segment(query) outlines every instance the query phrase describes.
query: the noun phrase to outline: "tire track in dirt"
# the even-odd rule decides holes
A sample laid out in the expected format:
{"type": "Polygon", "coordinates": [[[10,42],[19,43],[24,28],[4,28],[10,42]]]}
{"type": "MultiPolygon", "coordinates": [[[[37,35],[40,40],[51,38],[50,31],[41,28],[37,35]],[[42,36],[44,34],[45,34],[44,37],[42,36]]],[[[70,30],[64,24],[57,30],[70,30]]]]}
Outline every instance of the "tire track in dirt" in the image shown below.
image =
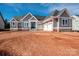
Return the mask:
{"type": "MultiPolygon", "coordinates": [[[[8,47],[6,46],[13,48],[11,49],[15,49],[12,51],[16,51],[15,52],[20,54],[21,55],[46,55],[44,56],[49,55],[51,56],[52,55],[79,55],[78,48],[79,47],[75,45],[77,44],[75,42],[74,44],[74,39],[72,39],[76,37],[70,38],[68,38],[72,36],[63,35],[62,33],[56,33],[58,32],[54,33],[56,32],[50,33],[52,32],[48,33],[50,32],[40,32],[42,33],[38,32],[17,32],[19,33],[16,32],[10,35],[12,36],[9,36],[9,34],[3,34],[8,36],[5,37],[5,39],[1,39],[0,41],[2,42],[0,45],[0,46],[3,45],[3,47],[8,47]],[[77,48],[74,47],[76,46],[77,48]],[[1,41],[2,40],[4,41],[1,41]],[[72,46],[73,45],[75,46],[72,46]]],[[[76,42],[78,40],[75,41],[76,42]]]]}
{"type": "MultiPolygon", "coordinates": [[[[48,35],[49,36],[49,38],[47,36],[45,40],[45,37],[44,37],[44,40],[41,41],[42,42],[42,44],[46,44],[41,48],[42,49],[42,51],[45,51],[46,52],[46,55],[71,55],[72,54],[72,55],[77,55],[76,51],[78,50],[74,49],[69,46],[66,46],[66,45],[61,44],[61,42],[57,41],[61,39],[62,40],[61,38],[54,36],[52,38],[51,33],[50,34],[46,34],[44,33],[44,34],[43,33],[42,34],[44,36],[44,34],[45,34],[45,36],[48,35]],[[44,48],[43,47],[47,47],[47,49],[44,48]],[[50,52],[54,52],[51,54],[50,52]],[[50,46],[51,44],[52,46],[50,46]],[[53,47],[52,49],[51,47],[53,47]],[[71,51],[71,53],[69,51],[71,51]],[[48,41],[48,40],[50,40],[48,41]],[[47,43],[49,43],[47,44],[47,43]],[[46,42],[45,41],[46,41],[46,42]],[[43,48],[43,49],[42,48],[43,48]],[[50,48],[50,49],[49,48],[50,48]],[[63,52],[63,53],[62,53],[63,52]]],[[[37,35],[40,35],[41,33],[36,33],[37,35]]],[[[55,35],[55,34],[54,34],[55,35]]]]}
{"type": "Polygon", "coordinates": [[[66,45],[72,47],[70,48],[77,49],[78,54],[79,52],[79,44],[78,46],[79,42],[78,40],[76,41],[70,37],[68,35],[67,38],[65,34],[65,38],[63,34],[58,34],[60,35],[56,34],[56,35],[57,36],[53,35],[59,39],[61,39],[60,44],[63,43],[61,44],[66,45]]]}

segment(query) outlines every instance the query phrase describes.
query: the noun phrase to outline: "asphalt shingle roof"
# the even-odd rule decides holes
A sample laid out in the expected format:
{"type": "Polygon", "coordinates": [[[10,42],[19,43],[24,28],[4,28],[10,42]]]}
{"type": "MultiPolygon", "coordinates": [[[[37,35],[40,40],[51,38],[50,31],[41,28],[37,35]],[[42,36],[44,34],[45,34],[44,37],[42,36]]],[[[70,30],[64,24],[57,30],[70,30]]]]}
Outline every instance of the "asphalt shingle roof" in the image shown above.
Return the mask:
{"type": "Polygon", "coordinates": [[[63,10],[68,10],[65,8],[61,10],[57,10],[57,9],[53,11],[50,13],[49,12],[49,16],[48,16],[44,19],[47,19],[51,17],[52,16],[57,16],[61,14],[63,10]]]}
{"type": "Polygon", "coordinates": [[[15,16],[12,18],[14,18],[18,21],[19,21],[25,16],[15,16]]]}

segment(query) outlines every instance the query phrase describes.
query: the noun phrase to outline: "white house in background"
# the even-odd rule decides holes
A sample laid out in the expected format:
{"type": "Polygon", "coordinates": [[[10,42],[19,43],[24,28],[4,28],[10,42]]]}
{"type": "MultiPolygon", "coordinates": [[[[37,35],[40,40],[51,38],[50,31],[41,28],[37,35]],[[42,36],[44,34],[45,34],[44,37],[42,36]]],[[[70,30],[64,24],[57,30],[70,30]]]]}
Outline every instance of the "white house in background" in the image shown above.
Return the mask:
{"type": "Polygon", "coordinates": [[[79,31],[79,16],[74,16],[76,15],[72,16],[73,20],[72,21],[72,30],[75,31],[79,31]]]}
{"type": "Polygon", "coordinates": [[[5,24],[4,19],[1,12],[0,13],[0,30],[6,29],[5,28],[5,24]]]}
{"type": "Polygon", "coordinates": [[[52,12],[51,13],[48,17],[47,16],[43,22],[43,30],[46,31],[59,31],[57,32],[62,31],[72,31],[72,18],[68,10],[66,8],[61,10],[60,11],[56,10],[52,12]]]}
{"type": "Polygon", "coordinates": [[[16,16],[11,19],[11,21],[10,21],[10,30],[38,30],[38,29],[42,29],[42,25],[41,24],[42,23],[42,20],[40,19],[41,17],[39,17],[39,18],[34,16],[34,15],[31,14],[31,13],[26,14],[25,16],[16,16]],[[37,19],[38,18],[38,19],[37,19]]]}

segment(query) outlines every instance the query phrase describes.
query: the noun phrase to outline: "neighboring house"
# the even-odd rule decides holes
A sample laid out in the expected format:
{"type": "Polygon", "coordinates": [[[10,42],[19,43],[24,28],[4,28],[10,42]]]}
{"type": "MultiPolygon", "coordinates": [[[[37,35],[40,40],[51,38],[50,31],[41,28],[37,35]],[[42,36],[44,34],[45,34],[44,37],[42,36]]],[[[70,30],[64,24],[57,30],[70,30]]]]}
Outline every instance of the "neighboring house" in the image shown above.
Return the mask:
{"type": "Polygon", "coordinates": [[[73,20],[72,21],[72,30],[75,31],[79,31],[79,16],[74,15],[73,17],[72,15],[73,20]]]}
{"type": "Polygon", "coordinates": [[[30,13],[29,13],[24,16],[16,16],[11,19],[10,24],[10,30],[35,30],[42,29],[41,26],[42,28],[41,21],[40,19],[37,19],[38,17],[37,18],[33,15],[30,13]]]}
{"type": "Polygon", "coordinates": [[[0,13],[0,30],[4,30],[5,28],[5,24],[4,19],[1,12],[0,13]]]}
{"type": "Polygon", "coordinates": [[[59,31],[57,32],[61,31],[59,32],[64,31],[72,31],[72,18],[68,10],[66,8],[61,10],[60,11],[56,10],[52,12],[51,13],[48,17],[47,16],[43,22],[43,30],[46,31],[59,31]]]}

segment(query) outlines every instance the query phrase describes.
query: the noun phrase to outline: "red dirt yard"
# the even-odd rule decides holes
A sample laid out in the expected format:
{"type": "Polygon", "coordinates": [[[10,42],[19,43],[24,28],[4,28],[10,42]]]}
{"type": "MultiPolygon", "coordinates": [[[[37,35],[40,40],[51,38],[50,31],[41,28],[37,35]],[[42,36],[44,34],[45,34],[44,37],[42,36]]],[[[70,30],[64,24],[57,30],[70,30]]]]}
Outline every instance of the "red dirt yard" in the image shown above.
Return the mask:
{"type": "Polygon", "coordinates": [[[21,31],[13,32],[9,31],[7,32],[0,32],[0,55],[14,55],[18,56],[16,55],[26,56],[24,55],[28,56],[26,55],[31,56],[29,55],[34,56],[71,56],[69,55],[74,56],[79,56],[79,33],[77,32],[33,32],[25,31],[21,31]]]}

